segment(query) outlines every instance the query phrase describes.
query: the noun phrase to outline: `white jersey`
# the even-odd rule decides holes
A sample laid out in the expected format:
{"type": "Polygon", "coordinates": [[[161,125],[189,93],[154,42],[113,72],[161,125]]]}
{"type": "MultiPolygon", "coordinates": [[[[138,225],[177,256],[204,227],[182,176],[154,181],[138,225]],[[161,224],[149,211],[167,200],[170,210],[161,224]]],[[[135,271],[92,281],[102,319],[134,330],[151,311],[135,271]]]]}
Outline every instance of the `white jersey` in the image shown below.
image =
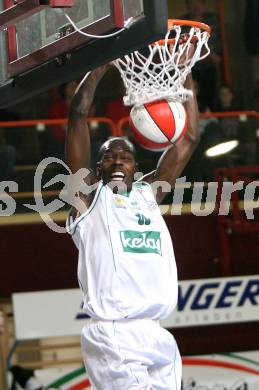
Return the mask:
{"type": "Polygon", "coordinates": [[[68,229],[79,251],[78,272],[78,280],[84,296],[84,308],[88,315],[96,319],[111,320],[118,320],[128,318],[148,318],[157,320],[167,317],[177,303],[177,273],[173,248],[169,232],[153,195],[152,189],[147,183],[139,182],[134,183],[131,192],[126,195],[114,194],[109,187],[100,182],[93,201],[89,209],[71,224],[68,229]]]}

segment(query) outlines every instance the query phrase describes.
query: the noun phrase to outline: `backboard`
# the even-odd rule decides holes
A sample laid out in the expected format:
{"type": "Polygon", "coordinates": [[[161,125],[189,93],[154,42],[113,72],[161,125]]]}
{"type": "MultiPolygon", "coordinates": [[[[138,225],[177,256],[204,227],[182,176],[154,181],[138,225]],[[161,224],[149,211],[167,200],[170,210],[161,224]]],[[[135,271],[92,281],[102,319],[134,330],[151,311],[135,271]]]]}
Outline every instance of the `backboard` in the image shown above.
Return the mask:
{"type": "Polygon", "coordinates": [[[50,88],[50,87],[82,77],[89,70],[142,47],[164,36],[167,30],[168,11],[167,6],[167,0],[0,0],[0,108],[7,107],[50,88]],[[71,23],[71,19],[78,29],[85,33],[100,36],[117,33],[109,38],[101,39],[80,34],[71,23]]]}

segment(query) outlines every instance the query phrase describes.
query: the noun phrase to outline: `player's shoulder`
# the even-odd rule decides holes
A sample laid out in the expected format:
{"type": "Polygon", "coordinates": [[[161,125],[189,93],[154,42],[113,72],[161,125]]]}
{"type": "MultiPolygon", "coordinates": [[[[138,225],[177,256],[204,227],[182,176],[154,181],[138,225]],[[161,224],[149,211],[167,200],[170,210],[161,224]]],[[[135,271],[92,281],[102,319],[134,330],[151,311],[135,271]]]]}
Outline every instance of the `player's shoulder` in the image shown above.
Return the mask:
{"type": "Polygon", "coordinates": [[[89,216],[95,207],[99,198],[101,191],[104,187],[103,182],[101,181],[97,183],[97,187],[93,190],[91,200],[86,202],[85,199],[78,198],[78,202],[77,207],[72,207],[68,215],[66,223],[67,232],[73,236],[75,233],[79,231],[83,221],[89,216]]]}
{"type": "Polygon", "coordinates": [[[136,189],[150,190],[151,188],[150,184],[147,182],[141,179],[139,179],[139,180],[133,183],[133,188],[136,189]]]}
{"type": "Polygon", "coordinates": [[[141,194],[144,199],[149,199],[154,198],[154,195],[152,187],[152,182],[151,184],[148,182],[143,180],[139,180],[135,182],[134,181],[133,187],[135,191],[141,194]]]}
{"type": "Polygon", "coordinates": [[[149,187],[150,186],[149,183],[144,180],[140,179],[139,180],[133,183],[134,187],[139,188],[145,187],[149,187]]]}

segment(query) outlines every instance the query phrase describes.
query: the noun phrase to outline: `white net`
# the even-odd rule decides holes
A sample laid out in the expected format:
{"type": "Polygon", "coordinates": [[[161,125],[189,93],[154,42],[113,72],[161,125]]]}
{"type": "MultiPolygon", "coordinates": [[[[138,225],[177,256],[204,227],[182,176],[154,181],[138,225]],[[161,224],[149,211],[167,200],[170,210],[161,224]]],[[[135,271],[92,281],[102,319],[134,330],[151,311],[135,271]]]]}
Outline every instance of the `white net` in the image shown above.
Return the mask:
{"type": "MultiPolygon", "coordinates": [[[[182,25],[174,24],[169,30],[163,41],[160,41],[148,46],[140,51],[136,51],[112,62],[119,70],[125,86],[126,92],[124,99],[124,104],[137,106],[146,103],[161,99],[166,99],[183,103],[192,95],[192,92],[183,86],[187,76],[196,62],[205,58],[211,52],[208,46],[209,32],[196,26],[185,26],[189,29],[188,33],[182,33],[182,25]],[[189,54],[194,50],[191,56],[189,54]]],[[[182,22],[179,19],[178,23],[182,22]]]]}

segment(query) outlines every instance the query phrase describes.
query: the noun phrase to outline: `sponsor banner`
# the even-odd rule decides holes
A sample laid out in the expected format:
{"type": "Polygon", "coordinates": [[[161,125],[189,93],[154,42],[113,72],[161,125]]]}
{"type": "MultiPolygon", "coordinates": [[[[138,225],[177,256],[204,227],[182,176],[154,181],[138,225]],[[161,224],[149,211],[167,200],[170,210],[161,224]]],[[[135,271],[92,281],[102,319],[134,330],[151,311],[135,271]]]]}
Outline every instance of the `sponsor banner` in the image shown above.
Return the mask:
{"type": "MultiPolygon", "coordinates": [[[[188,357],[183,357],[183,363],[182,390],[259,390],[259,350],[252,352],[247,352],[196,356],[188,357]]],[[[56,369],[35,370],[35,375],[40,383],[48,388],[54,388],[62,390],[90,390],[91,388],[87,373],[83,367],[60,367],[56,369]]]]}
{"type": "Polygon", "coordinates": [[[67,289],[65,290],[60,290],[25,293],[17,293],[12,295],[13,304],[16,340],[22,340],[37,339],[61,336],[75,336],[81,334],[81,330],[87,318],[82,309],[82,293],[80,289],[67,289]]]}
{"type": "MultiPolygon", "coordinates": [[[[88,375],[86,372],[84,367],[79,365],[69,366],[66,365],[53,368],[36,369],[34,370],[35,384],[37,383],[38,387],[43,386],[44,390],[47,389],[56,390],[54,389],[67,390],[92,390],[88,375]]],[[[7,381],[8,379],[8,388],[11,388],[12,384],[12,376],[9,371],[7,381]]],[[[34,389],[36,385],[29,387],[34,389]]],[[[19,389],[22,388],[18,385],[19,389]]]]}
{"type": "Polygon", "coordinates": [[[200,325],[207,325],[240,322],[259,321],[259,275],[251,276],[208,279],[191,280],[179,282],[179,288],[178,303],[177,307],[169,317],[160,323],[167,328],[182,327],[200,325]]]}
{"type": "Polygon", "coordinates": [[[259,390],[259,351],[249,352],[223,354],[219,354],[199,356],[185,357],[183,359],[183,369],[182,390],[259,390]]]}
{"type": "MultiPolygon", "coordinates": [[[[179,286],[178,306],[170,316],[161,322],[162,326],[168,328],[225,323],[259,321],[259,275],[254,276],[180,281],[179,286]]],[[[13,302],[15,325],[16,339],[21,340],[61,336],[72,336],[80,334],[83,325],[87,318],[82,309],[82,294],[80,289],[67,289],[50,291],[13,294],[13,302]]],[[[154,251],[160,251],[158,232],[151,236],[145,235],[145,250],[154,251]]],[[[131,249],[134,240],[134,245],[139,245],[143,237],[134,237],[130,233],[127,237],[123,236],[127,250],[131,249]]]]}
{"type": "Polygon", "coordinates": [[[87,374],[84,367],[73,368],[61,367],[61,369],[36,370],[35,374],[39,382],[43,385],[48,389],[73,390],[91,390],[92,388],[87,374]]]}

